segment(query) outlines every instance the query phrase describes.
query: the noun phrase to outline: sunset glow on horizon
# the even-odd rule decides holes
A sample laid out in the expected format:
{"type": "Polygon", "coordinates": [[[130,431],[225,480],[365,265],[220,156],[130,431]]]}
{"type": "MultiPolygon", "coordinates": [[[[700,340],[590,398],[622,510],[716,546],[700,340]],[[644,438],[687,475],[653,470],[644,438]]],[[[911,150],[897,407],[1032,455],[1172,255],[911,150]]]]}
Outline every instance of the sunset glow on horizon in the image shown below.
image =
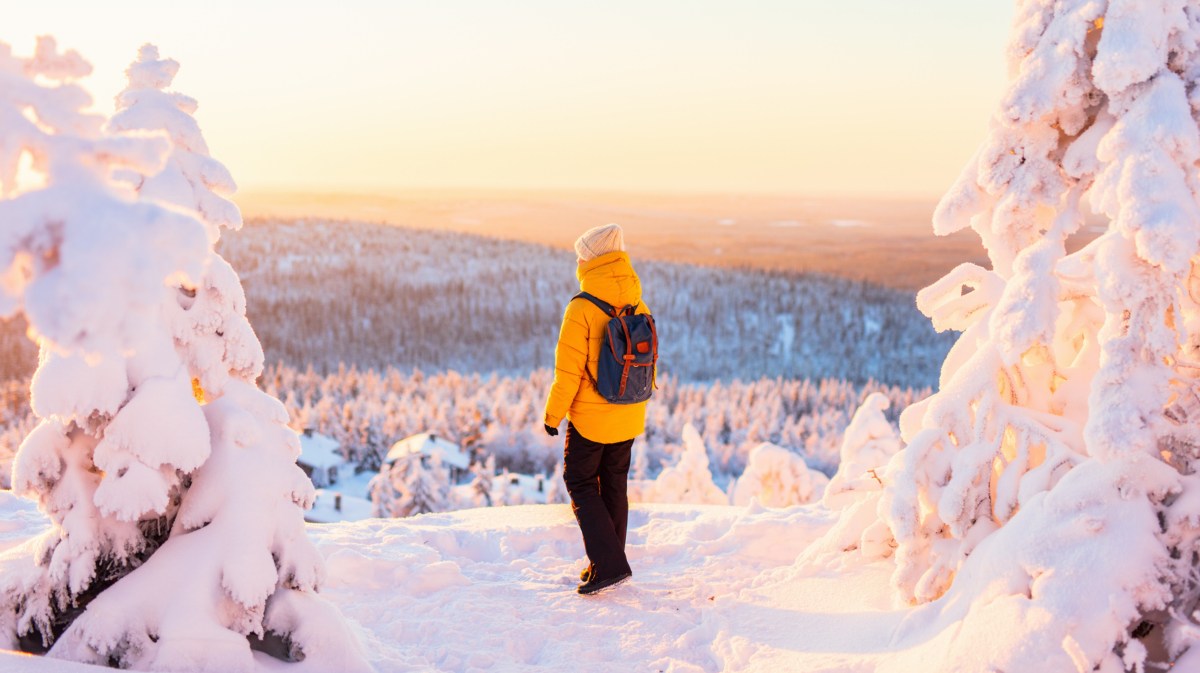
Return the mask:
{"type": "Polygon", "coordinates": [[[947,189],[982,137],[1004,79],[1003,47],[1012,12],[1010,3],[967,3],[945,0],[908,4],[871,0],[850,6],[808,1],[563,3],[546,0],[500,3],[472,0],[431,3],[347,2],[343,8],[320,2],[215,1],[192,13],[174,3],[119,0],[103,3],[52,0],[6,11],[0,37],[18,53],[31,53],[36,35],[50,34],[94,64],[87,84],[104,112],[124,83],[123,71],[145,41],[182,63],[174,88],[200,101],[199,118],[214,156],[226,164],[245,190],[290,188],[340,190],[435,189],[601,190],[818,193],[932,197],[947,189]]]}

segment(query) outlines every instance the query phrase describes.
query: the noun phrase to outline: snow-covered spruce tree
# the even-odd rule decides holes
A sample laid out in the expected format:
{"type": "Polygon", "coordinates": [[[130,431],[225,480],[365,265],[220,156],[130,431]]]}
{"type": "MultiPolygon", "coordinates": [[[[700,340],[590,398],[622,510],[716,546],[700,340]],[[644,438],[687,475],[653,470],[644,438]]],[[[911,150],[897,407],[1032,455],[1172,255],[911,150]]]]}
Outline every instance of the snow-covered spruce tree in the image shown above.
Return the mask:
{"type": "MultiPolygon", "coordinates": [[[[171,59],[160,59],[157,48],[149,43],[140,48],[137,59],[127,68],[128,86],[117,98],[117,110],[108,126],[114,132],[163,132],[171,139],[172,149],[163,170],[148,175],[127,170],[125,177],[133,182],[143,200],[170,204],[192,212],[204,223],[211,243],[217,242],[222,229],[238,230],[243,222],[237,206],[227,199],[237,187],[225,166],[211,157],[199,125],[193,117],[198,102],[182,94],[165,90],[178,72],[179,63],[171,59]]],[[[252,383],[263,371],[263,350],[245,315],[246,298],[237,274],[225,260],[210,247],[200,283],[180,285],[176,302],[168,305],[175,339],[202,391],[220,391],[231,376],[252,383]]]]}
{"type": "Polygon", "coordinates": [[[368,493],[372,506],[372,517],[379,518],[390,518],[398,515],[394,514],[398,492],[392,481],[392,472],[393,464],[385,463],[381,468],[378,474],[372,477],[368,485],[368,493]]]}
{"type": "Polygon", "coordinates": [[[473,476],[471,484],[473,496],[473,502],[476,507],[493,506],[493,498],[492,493],[496,470],[495,455],[488,455],[487,459],[481,463],[477,461],[471,468],[473,476]]]}
{"type": "Polygon", "coordinates": [[[84,603],[145,560],[166,539],[186,476],[209,456],[209,433],[159,311],[172,283],[200,277],[206,242],[202,225],[192,217],[136,200],[133,194],[112,183],[108,174],[119,167],[151,172],[160,167],[169,144],[162,138],[104,136],[101,118],[80,112],[91,99],[73,80],[90,72],[90,66],[75,52],[59,53],[52,38],[40,38],[32,58],[14,57],[9,46],[0,43],[0,255],[0,310],[6,317],[23,312],[40,344],[40,362],[32,384],[32,407],[40,422],[22,443],[14,465],[14,491],[36,501],[54,525],[29,545],[5,555],[0,580],[0,639],[32,649],[45,648],[64,630],[84,603]],[[31,158],[29,182],[41,187],[25,190],[16,183],[23,156],[31,158]]]}
{"type": "MultiPolygon", "coordinates": [[[[30,549],[7,555],[3,598],[17,619],[4,627],[11,637],[54,642],[51,656],[132,668],[248,670],[254,666],[251,641],[273,643],[280,654],[340,669],[369,669],[337,611],[314,594],[323,573],[323,561],[303,532],[303,509],[311,504],[313,489],[294,462],[300,447],[281,404],[258,390],[253,382],[262,368],[261,348],[244,317],[244,301],[236,275],[211,252],[217,227],[231,221],[214,221],[201,205],[210,201],[199,189],[134,199],[106,170],[94,170],[92,186],[62,182],[60,173],[74,174],[51,161],[45,171],[47,187],[0,203],[15,210],[49,192],[60,208],[78,208],[79,232],[63,234],[56,266],[43,275],[70,274],[75,286],[58,288],[55,298],[81,296],[94,302],[96,285],[118,281],[115,287],[102,286],[101,325],[133,323],[136,333],[111,335],[96,348],[46,331],[35,318],[45,296],[24,289],[24,311],[41,336],[42,358],[32,395],[56,402],[36,411],[46,419],[22,446],[14,473],[17,490],[38,499],[56,524],[33,551],[33,567],[7,573],[30,549]],[[42,549],[76,550],[78,558],[65,574],[42,549]],[[85,190],[107,191],[112,217],[97,218],[96,199],[85,190]],[[143,539],[113,536],[106,519],[141,533],[143,539]],[[67,256],[76,247],[95,257],[67,256]],[[89,516],[94,530],[75,522],[89,516]],[[154,298],[143,309],[139,296],[154,298]]],[[[172,143],[156,140],[155,162],[126,163],[122,175],[149,176],[143,187],[163,173],[188,170],[176,137],[178,120],[147,104],[136,130],[166,130],[172,143]]],[[[132,86],[149,70],[177,67],[171,62],[154,62],[152,51],[145,50],[130,72],[132,86]]],[[[69,334],[106,335],[69,310],[61,327],[69,334]]],[[[110,129],[108,137],[97,133],[95,143],[134,142],[110,129]]],[[[59,211],[40,212],[25,206],[29,218],[55,218],[59,211]]]]}
{"type": "Polygon", "coordinates": [[[407,503],[408,516],[445,511],[448,509],[450,482],[448,473],[439,456],[428,457],[428,464],[417,460],[413,470],[409,471],[403,488],[404,499],[407,503]]]}
{"type": "Polygon", "coordinates": [[[1009,55],[1012,78],[987,139],[934,214],[935,232],[944,235],[971,226],[987,247],[992,269],[964,264],[918,295],[918,304],[938,328],[963,331],[944,364],[938,393],[906,410],[900,421],[906,447],[889,466],[881,511],[896,540],[896,590],[909,601],[924,602],[946,595],[942,616],[957,612],[964,619],[944,666],[958,670],[1141,670],[1147,650],[1140,638],[1168,620],[1170,657],[1188,648],[1196,602],[1197,533],[1200,529],[1200,479],[1194,475],[1200,455],[1200,380],[1200,275],[1195,264],[1200,247],[1200,137],[1196,120],[1200,104],[1200,2],[1179,0],[1026,0],[1019,2],[1009,55]],[[1068,256],[1065,240],[1084,225],[1084,203],[1108,222],[1103,233],[1085,248],[1068,256]],[[973,638],[997,623],[1025,624],[988,635],[990,659],[966,652],[973,638]],[[964,607],[987,592],[987,600],[967,614],[964,607]]]}
{"type": "Polygon", "coordinates": [[[648,477],[649,465],[648,451],[644,442],[636,442],[632,450],[630,478],[638,480],[644,480],[648,477]]]}
{"type": "Polygon", "coordinates": [[[547,504],[566,504],[570,502],[570,496],[567,490],[563,476],[564,472],[564,465],[561,460],[556,467],[545,479],[545,499],[547,504]]]}
{"type": "Polygon", "coordinates": [[[140,48],[137,58],[126,70],[128,85],[117,97],[117,111],[109,122],[110,128],[118,132],[135,131],[164,131],[171,137],[173,149],[163,170],[150,175],[130,174],[143,198],[177,205],[196,211],[208,228],[210,237],[215,243],[221,228],[238,229],[243,225],[240,211],[227,197],[236,191],[236,184],[224,165],[212,158],[200,128],[193,116],[198,107],[197,100],[179,93],[167,91],[179,69],[179,63],[172,59],[161,59],[157,47],[148,43],[140,48]]]}
{"type": "Polygon", "coordinates": [[[428,467],[423,462],[421,456],[414,454],[396,460],[382,468],[379,474],[371,480],[369,490],[372,503],[373,515],[377,517],[405,517],[428,513],[447,511],[449,504],[449,477],[439,458],[435,456],[429,458],[428,467]]]}

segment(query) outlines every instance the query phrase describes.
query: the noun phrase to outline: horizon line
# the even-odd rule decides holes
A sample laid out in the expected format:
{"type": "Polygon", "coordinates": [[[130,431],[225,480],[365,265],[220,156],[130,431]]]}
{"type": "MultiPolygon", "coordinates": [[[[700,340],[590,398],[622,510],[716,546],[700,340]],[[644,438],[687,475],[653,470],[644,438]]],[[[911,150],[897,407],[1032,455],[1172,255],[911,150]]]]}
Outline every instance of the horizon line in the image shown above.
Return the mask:
{"type": "Polygon", "coordinates": [[[392,198],[473,195],[569,195],[671,197],[675,198],[698,197],[715,197],[783,199],[863,199],[875,201],[938,202],[946,192],[905,192],[882,190],[793,190],[718,188],[675,188],[590,186],[582,187],[548,186],[543,187],[527,186],[461,186],[449,185],[431,186],[409,185],[354,185],[322,184],[302,182],[288,183],[240,183],[237,192],[228,197],[235,201],[242,197],[261,195],[283,196],[294,195],[311,198],[364,196],[392,198]]]}

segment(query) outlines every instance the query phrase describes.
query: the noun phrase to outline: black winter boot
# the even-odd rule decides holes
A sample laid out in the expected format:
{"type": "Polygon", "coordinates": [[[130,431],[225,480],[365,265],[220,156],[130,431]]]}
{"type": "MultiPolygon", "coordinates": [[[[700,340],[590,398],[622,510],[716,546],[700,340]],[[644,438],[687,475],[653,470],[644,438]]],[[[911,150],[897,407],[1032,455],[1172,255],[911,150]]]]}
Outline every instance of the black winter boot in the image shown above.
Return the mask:
{"type": "Polygon", "coordinates": [[[592,577],[577,587],[577,592],[582,595],[592,595],[615,586],[629,579],[633,574],[627,571],[614,577],[603,579],[592,577]]]}

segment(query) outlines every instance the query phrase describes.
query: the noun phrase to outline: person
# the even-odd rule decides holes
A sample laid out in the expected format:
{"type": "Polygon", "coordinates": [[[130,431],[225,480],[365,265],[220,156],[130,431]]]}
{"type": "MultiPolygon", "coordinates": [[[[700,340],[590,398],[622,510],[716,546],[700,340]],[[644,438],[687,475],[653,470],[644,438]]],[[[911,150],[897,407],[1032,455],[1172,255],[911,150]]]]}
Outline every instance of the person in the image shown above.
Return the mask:
{"type": "MultiPolygon", "coordinates": [[[[595,385],[603,335],[610,316],[590,301],[574,300],[567,304],[555,353],[555,377],[545,406],[545,431],[555,437],[564,417],[568,421],[565,434],[563,475],[590,564],[582,571],[577,591],[585,596],[618,584],[633,576],[625,551],[628,516],[627,483],[633,439],[645,431],[646,403],[612,404],[599,395],[595,385]]],[[[615,307],[636,306],[635,313],[650,313],[642,299],[642,286],[626,252],[622,227],[611,224],[590,229],[576,240],[577,274],[582,290],[615,307]]]]}

